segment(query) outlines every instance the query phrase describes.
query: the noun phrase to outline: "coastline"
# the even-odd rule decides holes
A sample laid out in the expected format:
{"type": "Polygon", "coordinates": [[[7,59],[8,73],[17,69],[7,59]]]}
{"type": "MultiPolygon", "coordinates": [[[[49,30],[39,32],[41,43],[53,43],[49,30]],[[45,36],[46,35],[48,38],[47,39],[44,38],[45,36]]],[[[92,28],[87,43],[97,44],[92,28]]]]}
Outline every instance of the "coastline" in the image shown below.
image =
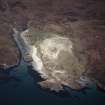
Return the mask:
{"type": "MultiPolygon", "coordinates": [[[[14,38],[14,41],[18,50],[19,53],[19,57],[17,63],[13,65],[9,66],[8,70],[9,69],[11,69],[18,66],[19,64],[20,66],[22,56],[21,51],[18,44],[16,39],[12,33],[12,37],[14,38]]],[[[14,34],[15,34],[15,33],[14,32],[14,34]]]]}
{"type": "MultiPolygon", "coordinates": [[[[27,28],[25,31],[19,32],[18,31],[14,29],[14,33],[15,33],[13,36],[17,45],[21,54],[21,58],[22,57],[22,53],[25,53],[24,51],[22,52],[21,48],[19,47],[17,43],[19,43],[16,41],[17,39],[16,38],[17,34],[20,38],[24,46],[26,52],[30,54],[30,56],[32,56],[33,50],[33,46],[30,46],[29,43],[25,42],[28,40],[24,37],[22,37],[22,35],[25,36],[24,35],[28,30],[27,28]]],[[[37,69],[36,68],[35,70],[36,66],[35,62],[31,61],[33,62],[28,62],[27,65],[29,64],[30,65],[33,67],[34,71],[38,72],[38,75],[44,80],[40,82],[38,82],[39,86],[40,84],[42,88],[45,88],[51,91],[54,91],[49,87],[54,86],[52,84],[54,83],[50,84],[48,83],[49,81],[48,82],[45,80],[47,80],[47,76],[45,75],[43,70],[41,71],[37,69]],[[46,83],[44,82],[44,86],[43,84],[43,81],[44,81],[46,81],[46,83]]],[[[80,77],[81,81],[78,80],[77,82],[78,82],[84,86],[80,86],[79,88],[72,88],[72,83],[70,87],[69,83],[67,86],[71,88],[72,90],[77,91],[81,91],[85,89],[88,89],[88,86],[83,84],[86,84],[88,83],[87,80],[88,79],[81,78],[80,77]]],[[[95,84],[97,88],[103,90],[104,91],[103,87],[97,86],[95,82],[94,84],[94,81],[90,81],[90,82],[89,86],[93,84],[94,86],[95,84]]],[[[16,67],[19,65],[17,64],[21,62],[19,62],[15,65],[11,65],[13,66],[9,68],[12,68],[16,67]]],[[[61,90],[58,89],[57,91],[59,92],[61,90]]],[[[34,53],[38,52],[35,50],[34,50],[35,52],[34,53]]],[[[35,47],[34,45],[34,49],[37,49],[35,47]]],[[[62,88],[60,89],[63,89],[63,86],[61,86],[62,88]]],[[[54,87],[52,88],[55,88],[55,84],[54,87]]],[[[18,39],[19,42],[20,44],[20,42],[18,39]]],[[[23,55],[24,57],[24,54],[23,55]]],[[[58,84],[59,86],[59,83],[58,84]]]]}
{"type": "Polygon", "coordinates": [[[32,66],[34,70],[38,72],[40,74],[41,78],[46,79],[47,77],[47,75],[43,72],[42,67],[43,69],[43,65],[41,60],[37,55],[37,49],[34,45],[30,45],[28,41],[26,40],[28,40],[25,35],[28,31],[28,29],[27,29],[21,33],[20,36],[20,38],[24,41],[22,42],[26,48],[24,53],[23,51],[23,55],[25,53],[27,53],[31,56],[33,60],[30,62],[29,62],[32,66]]]}
{"type": "MultiPolygon", "coordinates": [[[[23,40],[24,39],[24,41],[26,40],[24,37],[21,36],[26,33],[25,32],[27,32],[28,30],[21,32],[16,31],[16,29],[13,29],[14,30],[14,34],[11,35],[13,36],[14,40],[18,49],[19,53],[20,54],[18,62],[15,65],[12,65],[5,69],[8,70],[8,69],[11,69],[18,66],[21,63],[21,60],[23,56],[22,56],[22,54],[24,51],[22,52],[22,49],[21,48],[22,46],[20,45],[20,43],[18,39],[16,36],[19,36],[20,38],[18,38],[23,40]]],[[[47,78],[45,75],[43,75],[43,71],[42,72],[39,72],[38,70],[35,70],[35,63],[34,62],[31,62],[31,63],[29,62],[33,68],[34,67],[34,71],[37,72],[39,76],[42,78],[42,80],[44,80],[47,78]]],[[[72,91],[82,91],[86,89],[89,89],[89,87],[88,86],[84,86],[78,89],[74,89],[69,86],[67,86],[68,89],[72,90],[72,91]]],[[[50,89],[49,87],[47,88],[45,86],[43,87],[43,86],[40,86],[42,88],[46,90],[48,89],[49,91],[54,91],[50,89]]],[[[63,87],[62,90],[59,90],[54,92],[60,92],[61,91],[62,92],[64,90],[65,91],[65,88],[66,86],[62,86],[63,87]]],[[[104,89],[96,85],[97,89],[102,90],[104,91],[104,89]]],[[[28,51],[28,53],[31,53],[32,54],[32,50],[30,51],[30,49],[26,51],[28,51]]],[[[23,44],[25,44],[25,42],[22,42],[23,44]]],[[[32,47],[30,47],[31,49],[32,47]]],[[[40,83],[38,83],[40,85],[40,83]]],[[[81,82],[82,83],[82,81],[81,82]]],[[[29,46],[28,47],[29,47],[29,46]]],[[[84,80],[83,80],[84,81],[84,80]]]]}
{"type": "MultiPolygon", "coordinates": [[[[61,80],[56,80],[55,75],[54,78],[49,78],[48,74],[47,76],[46,73],[47,71],[42,70],[43,66],[41,62],[42,62],[41,60],[37,55],[37,47],[36,49],[35,45],[30,45],[29,41],[28,43],[29,39],[27,38],[27,34],[25,37],[25,35],[28,31],[28,29],[24,31],[20,34],[21,40],[22,38],[24,45],[25,43],[26,51],[32,58],[33,60],[31,63],[34,70],[34,71],[38,72],[40,76],[43,80],[43,81],[38,82],[39,86],[40,84],[42,88],[47,88],[51,90],[51,91],[55,90],[54,91],[60,92],[59,91],[64,89],[64,86],[67,86],[73,89],[74,90],[80,91],[81,90],[85,90],[83,89],[87,88],[87,83],[91,81],[89,81],[85,78],[86,79],[81,79],[77,81],[76,82],[72,84],[72,80],[70,84],[69,85],[70,80],[69,82],[68,80],[64,82],[65,81],[61,82],[61,80]],[[81,82],[79,83],[78,81],[79,81],[81,82]],[[75,83],[77,82],[77,84],[75,83]]],[[[59,79],[59,77],[56,78],[59,79]]],[[[57,73],[59,73],[58,71],[57,73]]]]}

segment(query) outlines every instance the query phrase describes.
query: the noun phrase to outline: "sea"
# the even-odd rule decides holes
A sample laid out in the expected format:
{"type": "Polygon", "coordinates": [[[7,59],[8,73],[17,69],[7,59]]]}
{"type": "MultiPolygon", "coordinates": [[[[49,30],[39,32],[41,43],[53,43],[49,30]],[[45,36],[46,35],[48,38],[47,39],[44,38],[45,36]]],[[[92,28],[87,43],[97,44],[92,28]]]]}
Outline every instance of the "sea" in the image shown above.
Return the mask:
{"type": "Polygon", "coordinates": [[[56,93],[58,92],[51,91],[47,89],[45,89],[41,87],[37,84],[39,80],[40,82],[41,80],[40,75],[32,69],[32,67],[27,65],[26,63],[22,62],[21,62],[19,66],[3,71],[1,69],[0,74],[0,105],[105,105],[105,92],[101,91],[96,88],[96,86],[91,86],[88,88],[80,91],[76,91],[71,89],[67,87],[63,88],[66,90],[56,93]]]}

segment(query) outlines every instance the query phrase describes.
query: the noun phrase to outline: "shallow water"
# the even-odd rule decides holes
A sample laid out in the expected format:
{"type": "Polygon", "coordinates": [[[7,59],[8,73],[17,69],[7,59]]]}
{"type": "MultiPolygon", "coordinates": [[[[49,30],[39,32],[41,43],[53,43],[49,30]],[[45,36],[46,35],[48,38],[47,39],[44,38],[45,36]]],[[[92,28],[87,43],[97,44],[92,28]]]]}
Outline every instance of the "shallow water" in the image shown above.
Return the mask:
{"type": "Polygon", "coordinates": [[[36,105],[34,104],[39,105],[45,104],[48,105],[53,105],[57,104],[62,105],[105,105],[105,93],[103,93],[95,89],[97,88],[93,87],[90,89],[89,89],[79,92],[76,91],[65,89],[69,91],[68,94],[64,93],[58,93],[50,92],[46,90],[41,89],[37,84],[37,81],[40,80],[40,79],[37,73],[32,71],[30,67],[29,69],[25,63],[21,63],[18,67],[11,70],[5,72],[1,72],[0,74],[6,77],[9,77],[4,80],[0,80],[0,105],[36,105]]]}

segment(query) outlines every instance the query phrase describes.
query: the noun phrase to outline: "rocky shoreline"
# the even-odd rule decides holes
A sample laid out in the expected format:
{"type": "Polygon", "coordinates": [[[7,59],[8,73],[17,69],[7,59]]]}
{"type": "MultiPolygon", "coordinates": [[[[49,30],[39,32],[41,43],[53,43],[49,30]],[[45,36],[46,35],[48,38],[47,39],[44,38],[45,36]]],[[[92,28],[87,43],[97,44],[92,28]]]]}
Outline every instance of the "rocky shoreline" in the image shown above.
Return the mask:
{"type": "MultiPolygon", "coordinates": [[[[15,67],[19,66],[20,62],[22,58],[22,56],[25,56],[24,53],[25,55],[25,52],[20,50],[22,50],[22,48],[20,48],[21,46],[24,47],[21,45],[20,40],[17,40],[17,36],[19,36],[24,46],[25,47],[26,47],[25,51],[31,55],[32,53],[32,49],[34,48],[30,46],[28,42],[27,44],[27,39],[24,35],[28,32],[28,30],[21,32],[19,32],[13,29],[14,31],[13,37],[15,41],[15,42],[20,54],[20,57],[17,63],[18,64],[12,65],[10,66],[2,69],[0,70],[5,70],[14,68],[15,67]],[[27,46],[28,44],[28,48],[27,46]]],[[[30,64],[34,67],[34,70],[38,72],[42,79],[43,80],[45,81],[37,83],[40,84],[42,88],[50,89],[52,91],[59,92],[64,90],[64,88],[66,85],[62,86],[64,85],[60,86],[61,85],[57,82],[53,84],[51,83],[50,79],[46,79],[48,78],[44,73],[43,71],[39,71],[36,69],[36,65],[34,61],[33,63],[33,59],[32,61],[27,63],[27,64],[31,65],[30,64]]],[[[88,80],[88,78],[86,79],[84,79],[85,77],[82,78],[81,76],[81,82],[79,79],[78,82],[79,84],[80,82],[81,86],[80,87],[72,88],[72,85],[68,86],[70,85],[68,85],[67,84],[68,88],[70,88],[75,91],[81,91],[85,89],[87,89],[89,84],[92,84],[92,81],[88,80]],[[85,82],[86,84],[85,86],[84,84],[85,82]],[[83,87],[82,85],[83,84],[83,87]]],[[[105,87],[100,84],[98,84],[97,87],[97,89],[103,91],[105,90],[104,88],[105,87]]]]}
{"type": "MultiPolygon", "coordinates": [[[[4,1],[2,0],[0,5],[0,64],[1,68],[5,68],[4,69],[13,67],[18,65],[18,63],[17,59],[21,57],[18,56],[20,55],[17,50],[18,46],[11,42],[15,41],[11,37],[11,30],[9,26],[10,24],[17,28],[17,29],[21,31],[17,34],[19,34],[24,30],[31,27],[34,27],[35,31],[34,33],[39,35],[39,36],[43,36],[47,33],[52,33],[63,34],[64,36],[76,38],[76,40],[71,39],[74,44],[76,41],[74,52],[79,52],[79,54],[75,53],[76,57],[77,55],[79,60],[80,61],[84,59],[84,65],[88,65],[88,67],[86,67],[86,71],[82,70],[87,77],[91,78],[91,80],[95,81],[95,79],[98,83],[96,84],[102,84],[98,87],[104,88],[105,81],[104,76],[105,78],[105,64],[104,66],[105,58],[105,21],[104,6],[105,2],[101,0],[91,0],[87,1],[77,0],[59,0],[55,1],[45,0],[35,0],[37,1],[31,0],[20,0],[22,1],[16,0],[8,0],[4,1]],[[87,53],[87,56],[85,60],[83,56],[83,53],[87,53]],[[80,50],[82,49],[78,49],[79,45],[83,47],[83,51],[80,50]],[[88,62],[85,62],[87,60],[88,58],[88,62]]],[[[22,53],[23,59],[27,62],[29,62],[27,64],[31,65],[30,61],[32,61],[32,56],[30,56],[27,52],[25,48],[24,51],[22,50],[23,55],[22,53]]],[[[54,75],[63,75],[66,73],[57,71],[54,75]]],[[[78,79],[82,79],[80,78],[73,78],[75,79],[73,80],[77,79],[76,83],[82,84],[82,82],[78,81],[78,79]]],[[[54,73],[49,73],[52,78],[54,73]]],[[[46,86],[47,87],[49,87],[48,81],[47,81],[46,86]]],[[[71,73],[70,78],[74,77],[71,73]]],[[[52,79],[48,80],[51,82],[54,80],[52,79]]],[[[34,53],[36,52],[35,47],[33,47],[35,52],[34,53]]],[[[51,49],[55,52],[57,50],[51,49]]],[[[73,82],[71,83],[75,84],[74,80],[73,82]]],[[[59,83],[58,81],[58,85],[61,86],[59,83]]],[[[34,42],[31,43],[35,43],[35,40],[34,42]]],[[[33,55],[35,58],[34,54],[33,55]]],[[[60,56],[61,57],[62,53],[60,56]]],[[[78,72],[77,75],[79,74],[78,72]]]]}
{"type": "MultiPolygon", "coordinates": [[[[34,61],[35,61],[34,63],[30,63],[33,65],[35,71],[37,71],[43,80],[43,81],[38,83],[40,86],[41,84],[41,87],[49,89],[52,91],[54,91],[58,92],[64,90],[64,88],[62,87],[67,86],[74,90],[78,91],[82,90],[87,89],[90,85],[95,84],[94,80],[93,80],[89,77],[85,76],[81,76],[81,77],[77,79],[79,80],[75,80],[78,82],[68,85],[70,84],[65,83],[67,84],[63,83],[65,84],[61,85],[63,82],[60,84],[60,81],[56,82],[58,81],[54,82],[55,80],[48,77],[48,75],[46,75],[47,71],[44,71],[40,69],[39,71],[37,67],[36,68],[37,64],[35,63],[36,61],[35,62],[36,59],[36,57],[34,56],[32,56],[33,48],[32,46],[31,48],[30,43],[30,39],[27,38],[31,37],[26,35],[28,34],[25,34],[29,31],[27,30],[25,31],[24,31],[22,35],[24,35],[22,37],[25,43],[26,42],[28,44],[28,52],[32,58],[35,57],[34,61]],[[74,84],[75,87],[73,87],[74,84]],[[29,47],[30,46],[30,49],[29,47]]],[[[36,52],[33,53],[34,54],[36,55],[36,52]]],[[[67,80],[70,78],[66,79],[67,80]]],[[[101,88],[103,89],[102,86],[101,88]]],[[[59,76],[58,77],[59,79],[59,76]]]]}
{"type": "MultiPolygon", "coordinates": [[[[25,31],[20,34],[20,35],[23,40],[23,41],[26,45],[27,49],[26,47],[28,54],[29,52],[30,57],[31,55],[33,60],[31,63],[34,68],[34,70],[36,70],[40,75],[44,81],[43,81],[37,84],[40,84],[42,87],[52,89],[50,90],[58,91],[63,90],[63,85],[68,86],[69,86],[73,89],[77,90],[81,90],[86,87],[87,87],[87,85],[90,81],[87,79],[86,78],[78,80],[79,81],[69,84],[71,85],[67,84],[72,80],[68,81],[70,80],[67,80],[71,78],[68,78],[63,82],[60,83],[60,82],[62,79],[59,81],[55,79],[58,78],[59,80],[59,74],[57,78],[56,76],[55,78],[55,74],[53,75],[52,75],[53,73],[50,74],[53,76],[54,76],[52,79],[51,79],[47,73],[51,73],[49,71],[43,69],[45,68],[42,68],[42,64],[41,62],[42,62],[40,58],[38,56],[36,52],[36,48],[35,47],[34,49],[35,45],[31,45],[30,42],[30,40],[27,36],[28,30],[25,31]],[[68,83],[65,82],[67,81],[68,83]],[[74,88],[73,86],[74,84],[74,88]]],[[[64,72],[63,75],[65,75],[64,72]]],[[[66,76],[62,77],[65,78],[65,77],[66,76]]],[[[61,72],[63,71],[58,71],[61,72]]]]}

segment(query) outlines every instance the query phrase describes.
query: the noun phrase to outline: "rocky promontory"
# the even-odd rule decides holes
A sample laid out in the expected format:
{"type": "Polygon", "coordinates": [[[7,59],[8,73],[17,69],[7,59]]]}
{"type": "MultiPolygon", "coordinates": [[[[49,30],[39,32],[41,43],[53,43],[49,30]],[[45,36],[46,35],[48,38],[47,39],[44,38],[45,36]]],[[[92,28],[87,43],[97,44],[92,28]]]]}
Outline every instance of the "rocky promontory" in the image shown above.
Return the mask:
{"type": "MultiPolygon", "coordinates": [[[[62,45],[65,46],[66,50],[62,49],[61,53],[58,56],[59,60],[55,60],[50,64],[45,61],[45,54],[41,53],[39,48],[38,53],[39,51],[38,56],[43,60],[45,68],[48,68],[46,69],[42,69],[46,71],[51,66],[52,68],[53,63],[56,64],[57,68],[56,68],[58,71],[54,72],[56,71],[52,69],[51,70],[48,74],[50,79],[49,79],[44,78],[47,80],[40,83],[40,84],[45,87],[52,87],[52,91],[54,88],[58,89],[58,86],[61,90],[62,88],[61,84],[65,85],[65,84],[77,89],[81,88],[79,84],[82,84],[82,82],[77,80],[79,79],[85,82],[89,80],[93,81],[93,82],[99,86],[99,87],[104,89],[105,85],[105,63],[104,65],[105,59],[105,1],[103,0],[20,0],[0,0],[0,63],[1,67],[7,67],[7,65],[12,65],[16,64],[17,60],[19,57],[19,53],[17,49],[16,45],[12,37],[13,32],[12,34],[11,26],[14,27],[21,32],[27,29],[29,29],[29,34],[35,36],[33,39],[31,43],[35,45],[40,48],[39,44],[41,40],[42,45],[41,46],[41,51],[45,51],[45,53],[47,48],[47,50],[51,53],[51,57],[53,57],[53,53],[51,52],[57,53],[55,52],[59,50],[55,50],[57,46],[61,46],[60,41],[62,42],[62,45]],[[50,51],[49,47],[46,43],[48,42],[53,44],[55,48],[50,51]],[[71,44],[72,46],[72,53],[67,52],[68,46],[70,46],[71,44]],[[62,70],[66,68],[70,73],[66,72],[66,73],[62,70]],[[55,86],[55,79],[58,79],[59,76],[60,81],[57,81],[55,86]],[[43,36],[47,37],[49,39],[43,39],[43,36]],[[59,68],[59,62],[62,67],[63,68],[59,68]],[[65,44],[65,38],[70,41],[68,41],[67,40],[65,44]],[[66,75],[65,78],[62,78],[63,75],[66,75]],[[46,49],[45,49],[42,48],[46,45],[46,49]],[[60,38],[59,42],[58,40],[58,35],[60,38]],[[70,65],[72,65],[73,69],[72,70],[70,65]],[[69,44],[67,46],[66,44],[67,43],[71,43],[69,44]],[[82,74],[83,76],[84,77],[80,78],[82,74]],[[66,65],[70,64],[69,67],[66,65]],[[63,37],[63,41],[61,41],[61,40],[63,37]],[[75,59],[71,61],[72,60],[70,58],[75,59]],[[63,71],[59,71],[59,69],[63,71]],[[56,41],[51,41],[54,40],[56,41]],[[44,56],[39,56],[42,55],[44,56]],[[70,68],[69,70],[67,69],[70,68]]],[[[46,56],[50,56],[48,52],[46,56]]],[[[34,46],[34,51],[36,51],[35,48],[34,46]]],[[[50,62],[48,58],[46,59],[50,62]]],[[[35,55],[32,56],[36,57],[35,55]]]]}

